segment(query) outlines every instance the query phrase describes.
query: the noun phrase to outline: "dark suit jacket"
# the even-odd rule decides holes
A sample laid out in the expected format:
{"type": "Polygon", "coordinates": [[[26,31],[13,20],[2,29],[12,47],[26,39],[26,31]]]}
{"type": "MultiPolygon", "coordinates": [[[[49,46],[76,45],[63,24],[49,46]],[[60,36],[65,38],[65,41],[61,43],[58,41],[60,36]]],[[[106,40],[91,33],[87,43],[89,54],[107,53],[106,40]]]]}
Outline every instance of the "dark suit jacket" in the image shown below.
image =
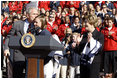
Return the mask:
{"type": "MultiPolygon", "coordinates": [[[[104,37],[102,33],[97,31],[96,28],[92,34],[92,37],[96,40],[100,42],[102,45],[101,49],[98,51],[98,54],[96,54],[94,59],[93,62],[93,63],[96,62],[100,62],[100,58],[101,52],[104,46],[103,47],[104,43],[104,37]]],[[[83,36],[83,38],[81,42],[80,41],[79,50],[78,48],[80,54],[83,50],[87,42],[87,34],[86,32],[83,36]]]]}
{"type": "MultiPolygon", "coordinates": [[[[80,71],[81,75],[80,73],[80,78],[98,78],[99,77],[100,65],[101,59],[101,55],[102,47],[95,56],[93,61],[92,64],[88,64],[86,65],[80,64],[80,71]]],[[[96,40],[100,42],[102,45],[103,48],[104,46],[103,47],[104,43],[104,37],[102,33],[97,31],[96,28],[92,34],[92,37],[96,40]]],[[[87,35],[86,33],[83,37],[83,38],[79,46],[79,48],[80,46],[79,51],[82,52],[84,48],[87,41],[87,35]]],[[[80,61],[81,63],[81,60],[80,61]]]]}
{"type": "MultiPolygon", "coordinates": [[[[9,46],[8,45],[10,36],[14,36],[14,35],[18,36],[22,36],[24,33],[24,25],[25,21],[18,21],[14,23],[12,28],[6,38],[5,43],[5,49],[3,50],[8,49],[9,49],[9,46]]],[[[14,59],[12,60],[17,61],[25,61],[25,57],[20,50],[14,50],[14,59]]]]}
{"type": "Polygon", "coordinates": [[[41,31],[38,35],[47,35],[51,36],[51,33],[47,30],[45,29],[41,31]]]}

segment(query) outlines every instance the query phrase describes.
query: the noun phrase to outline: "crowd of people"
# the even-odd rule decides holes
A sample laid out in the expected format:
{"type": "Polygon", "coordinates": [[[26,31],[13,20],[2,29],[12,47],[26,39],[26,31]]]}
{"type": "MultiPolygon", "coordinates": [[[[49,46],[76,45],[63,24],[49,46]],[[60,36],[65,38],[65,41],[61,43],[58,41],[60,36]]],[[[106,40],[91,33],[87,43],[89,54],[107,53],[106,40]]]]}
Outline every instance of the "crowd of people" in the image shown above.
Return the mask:
{"type": "Polygon", "coordinates": [[[62,51],[63,56],[58,61],[58,66],[56,70],[54,70],[54,65],[49,65],[49,63],[55,64],[54,57],[52,54],[48,55],[46,59],[44,59],[44,61],[51,60],[44,66],[44,77],[47,78],[101,78],[116,78],[117,76],[117,1],[1,1],[1,49],[2,47],[1,54],[1,64],[2,70],[7,67],[6,66],[7,62],[5,60],[9,55],[13,65],[13,77],[17,78],[24,77],[23,73],[27,73],[23,71],[25,70],[26,72],[26,59],[24,55],[23,55],[21,51],[16,51],[12,49],[10,49],[8,45],[10,36],[16,35],[17,36],[21,36],[29,32],[36,35],[49,35],[55,37],[55,34],[56,35],[61,43],[64,47],[64,51],[62,51]],[[52,69],[51,71],[49,67],[48,66],[52,66],[53,71],[52,69]],[[104,72],[104,74],[100,76],[100,72],[104,72]],[[34,28],[30,31],[29,28],[34,28]],[[48,68],[46,68],[46,65],[47,65],[48,68]]]}

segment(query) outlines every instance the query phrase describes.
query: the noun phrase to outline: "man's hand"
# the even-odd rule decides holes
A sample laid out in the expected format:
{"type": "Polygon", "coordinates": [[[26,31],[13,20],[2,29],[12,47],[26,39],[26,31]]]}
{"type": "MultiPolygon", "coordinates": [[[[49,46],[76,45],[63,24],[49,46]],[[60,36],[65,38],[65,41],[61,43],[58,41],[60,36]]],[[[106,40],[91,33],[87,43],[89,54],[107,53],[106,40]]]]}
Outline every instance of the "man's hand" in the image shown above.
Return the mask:
{"type": "Polygon", "coordinates": [[[9,48],[8,50],[7,48],[4,52],[4,56],[10,56],[9,48]]]}

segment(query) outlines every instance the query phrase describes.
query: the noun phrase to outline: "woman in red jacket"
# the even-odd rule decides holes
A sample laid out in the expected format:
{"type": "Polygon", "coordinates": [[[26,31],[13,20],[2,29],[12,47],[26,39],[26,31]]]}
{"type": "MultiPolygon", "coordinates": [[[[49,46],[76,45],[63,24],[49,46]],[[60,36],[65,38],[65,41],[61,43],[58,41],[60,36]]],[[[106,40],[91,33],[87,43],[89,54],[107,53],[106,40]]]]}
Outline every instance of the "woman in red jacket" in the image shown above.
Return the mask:
{"type": "Polygon", "coordinates": [[[80,8],[79,7],[79,5],[80,1],[67,1],[66,6],[69,8],[74,7],[76,9],[80,8]]]}
{"type": "Polygon", "coordinates": [[[18,7],[17,8],[17,4],[18,6],[17,1],[11,1],[8,6],[9,6],[10,13],[12,14],[17,11],[18,7]]]}
{"type": "Polygon", "coordinates": [[[112,77],[110,78],[114,77],[115,72],[116,74],[117,68],[117,27],[114,26],[113,22],[113,18],[108,18],[108,27],[106,27],[101,31],[104,35],[104,69],[105,77],[112,77]]]}
{"type": "Polygon", "coordinates": [[[50,14],[48,20],[46,29],[52,34],[56,34],[57,28],[58,30],[58,25],[56,24],[54,15],[52,14],[50,14]]]}
{"type": "Polygon", "coordinates": [[[50,1],[39,1],[38,3],[38,7],[39,9],[43,8],[47,11],[48,10],[50,10],[50,1]]]}
{"type": "Polygon", "coordinates": [[[58,36],[61,42],[62,40],[65,36],[65,30],[70,27],[70,21],[69,16],[66,16],[65,19],[65,23],[60,25],[57,31],[56,32],[56,33],[58,36]]]}

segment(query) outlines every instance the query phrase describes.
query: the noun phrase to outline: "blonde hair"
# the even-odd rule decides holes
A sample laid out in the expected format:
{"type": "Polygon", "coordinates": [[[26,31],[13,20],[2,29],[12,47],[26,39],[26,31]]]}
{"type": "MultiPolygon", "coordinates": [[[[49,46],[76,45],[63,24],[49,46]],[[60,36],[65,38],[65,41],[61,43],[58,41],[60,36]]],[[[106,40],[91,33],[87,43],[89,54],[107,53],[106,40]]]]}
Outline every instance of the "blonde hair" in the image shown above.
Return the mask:
{"type": "Polygon", "coordinates": [[[89,23],[95,27],[97,27],[97,21],[98,19],[96,15],[88,15],[84,18],[86,18],[88,22],[89,23]]]}
{"type": "Polygon", "coordinates": [[[68,30],[69,30],[69,31],[72,35],[72,29],[70,28],[66,28],[65,30],[65,34],[66,34],[68,30]]]}
{"type": "Polygon", "coordinates": [[[41,15],[38,16],[34,19],[38,18],[41,22],[41,29],[45,29],[47,24],[45,16],[41,15]]]}
{"type": "Polygon", "coordinates": [[[71,36],[75,35],[78,35],[80,33],[75,32],[71,34],[73,35],[71,36]]]}
{"type": "Polygon", "coordinates": [[[71,38],[71,40],[74,35],[78,36],[80,34],[81,33],[73,32],[75,33],[72,33],[71,38]]]}

